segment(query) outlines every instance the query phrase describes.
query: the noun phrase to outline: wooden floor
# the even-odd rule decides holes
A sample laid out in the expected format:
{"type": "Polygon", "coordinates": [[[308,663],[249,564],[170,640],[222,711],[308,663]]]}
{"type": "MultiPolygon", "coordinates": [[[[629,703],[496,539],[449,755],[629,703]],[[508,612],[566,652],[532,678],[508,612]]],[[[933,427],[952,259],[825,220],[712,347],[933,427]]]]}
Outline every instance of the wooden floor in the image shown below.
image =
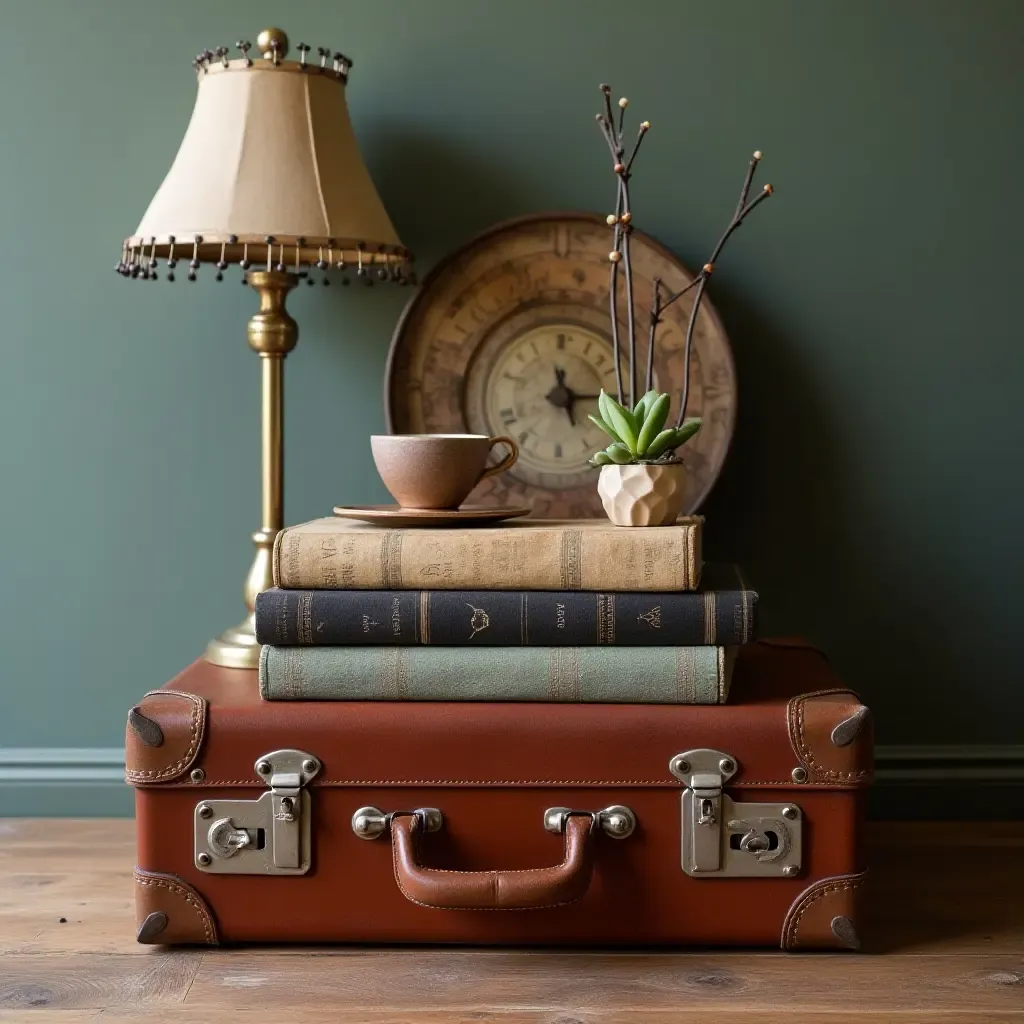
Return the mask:
{"type": "Polygon", "coordinates": [[[130,821],[0,821],[0,1021],[128,1021],[216,1024],[227,1021],[356,1024],[618,1024],[665,1024],[856,1022],[1024,1022],[1024,824],[877,824],[871,830],[872,887],[863,955],[795,955],[772,952],[574,952],[368,948],[168,952],[135,944],[132,901],[133,825],[130,821]]]}

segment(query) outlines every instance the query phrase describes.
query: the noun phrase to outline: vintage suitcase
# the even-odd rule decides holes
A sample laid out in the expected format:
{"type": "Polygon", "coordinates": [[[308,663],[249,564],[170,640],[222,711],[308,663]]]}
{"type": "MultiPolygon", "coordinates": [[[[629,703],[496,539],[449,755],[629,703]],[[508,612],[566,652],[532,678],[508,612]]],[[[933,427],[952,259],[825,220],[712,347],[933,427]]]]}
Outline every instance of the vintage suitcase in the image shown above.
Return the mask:
{"type": "Polygon", "coordinates": [[[872,769],[872,718],[853,693],[840,687],[822,654],[803,645],[778,641],[750,645],[738,659],[731,704],[718,706],[449,703],[261,703],[254,673],[195,663],[164,689],[150,693],[130,712],[127,731],[127,778],[136,788],[138,854],[135,887],[140,943],[297,942],[781,945],[784,949],[857,947],[856,898],[865,874],[860,845],[864,790],[872,769]]]}

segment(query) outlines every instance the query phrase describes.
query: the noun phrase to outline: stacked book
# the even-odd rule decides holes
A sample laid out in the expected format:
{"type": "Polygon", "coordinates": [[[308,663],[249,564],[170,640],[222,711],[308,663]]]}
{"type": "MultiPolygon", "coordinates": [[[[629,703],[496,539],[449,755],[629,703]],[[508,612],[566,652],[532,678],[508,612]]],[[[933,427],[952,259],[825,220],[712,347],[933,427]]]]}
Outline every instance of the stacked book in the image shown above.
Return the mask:
{"type": "Polygon", "coordinates": [[[283,530],[277,537],[273,558],[275,587],[259,595],[256,605],[256,637],[263,646],[259,675],[261,696],[269,700],[468,700],[718,704],[727,699],[736,647],[755,639],[757,598],[733,567],[702,566],[702,517],[687,517],[668,527],[620,528],[602,520],[521,520],[489,528],[389,529],[329,517],[283,530]]]}

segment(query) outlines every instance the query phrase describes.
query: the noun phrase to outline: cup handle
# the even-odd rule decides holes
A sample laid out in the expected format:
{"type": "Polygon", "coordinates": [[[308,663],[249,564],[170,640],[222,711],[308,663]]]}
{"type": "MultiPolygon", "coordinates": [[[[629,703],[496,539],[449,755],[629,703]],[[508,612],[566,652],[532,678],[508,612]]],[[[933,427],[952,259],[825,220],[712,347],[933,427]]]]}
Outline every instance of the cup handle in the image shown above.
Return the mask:
{"type": "Polygon", "coordinates": [[[496,465],[485,468],[478,479],[478,482],[484,479],[506,471],[516,462],[519,456],[519,447],[515,440],[507,436],[496,436],[488,439],[491,448],[500,443],[506,445],[509,450],[508,454],[496,465]]]}

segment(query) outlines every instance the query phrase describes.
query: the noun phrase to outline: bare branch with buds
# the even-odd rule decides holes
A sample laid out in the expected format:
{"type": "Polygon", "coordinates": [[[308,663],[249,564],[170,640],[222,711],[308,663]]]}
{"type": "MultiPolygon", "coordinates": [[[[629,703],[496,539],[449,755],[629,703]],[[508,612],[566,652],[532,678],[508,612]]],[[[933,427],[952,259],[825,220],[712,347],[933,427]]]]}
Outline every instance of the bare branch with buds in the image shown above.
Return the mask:
{"type": "MultiPolygon", "coordinates": [[[[624,97],[618,101],[619,115],[615,119],[609,84],[602,84],[600,88],[604,101],[604,111],[595,117],[608,146],[617,180],[615,212],[605,218],[613,232],[612,247],[609,253],[610,273],[609,299],[612,339],[618,402],[631,409],[636,406],[638,399],[635,307],[630,242],[632,215],[629,186],[633,165],[643,140],[650,129],[650,121],[641,122],[628,159],[624,157],[623,135],[625,113],[630,101],[624,97]],[[618,286],[620,267],[624,278],[629,352],[628,364],[629,370],[628,389],[623,382],[618,316],[618,286]]],[[[645,394],[653,389],[654,354],[657,331],[666,310],[691,290],[696,290],[688,321],[684,349],[684,376],[676,427],[684,423],[689,395],[689,374],[695,325],[709,278],[728,239],[755,207],[774,192],[770,184],[748,202],[749,190],[763,154],[758,150],[752,154],[732,219],[706,262],[691,282],[677,292],[665,295],[662,282],[655,278],[651,305],[645,380],[645,394]]]]}

